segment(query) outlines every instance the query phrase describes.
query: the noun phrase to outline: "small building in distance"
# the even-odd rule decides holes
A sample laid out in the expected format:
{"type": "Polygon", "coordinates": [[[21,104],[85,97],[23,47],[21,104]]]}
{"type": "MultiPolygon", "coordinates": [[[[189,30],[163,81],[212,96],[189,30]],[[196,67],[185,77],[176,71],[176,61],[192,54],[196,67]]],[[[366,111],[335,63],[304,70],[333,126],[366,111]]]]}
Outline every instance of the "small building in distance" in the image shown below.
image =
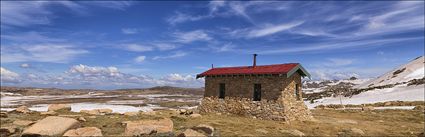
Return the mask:
{"type": "Polygon", "coordinates": [[[256,55],[254,53],[253,66],[232,67],[212,68],[202,73],[197,75],[197,78],[205,77],[205,90],[204,97],[199,108],[201,113],[229,113],[253,117],[262,119],[283,120],[305,120],[311,117],[309,112],[302,99],[301,81],[302,77],[310,77],[310,75],[299,63],[277,64],[256,66],[256,55]]]}

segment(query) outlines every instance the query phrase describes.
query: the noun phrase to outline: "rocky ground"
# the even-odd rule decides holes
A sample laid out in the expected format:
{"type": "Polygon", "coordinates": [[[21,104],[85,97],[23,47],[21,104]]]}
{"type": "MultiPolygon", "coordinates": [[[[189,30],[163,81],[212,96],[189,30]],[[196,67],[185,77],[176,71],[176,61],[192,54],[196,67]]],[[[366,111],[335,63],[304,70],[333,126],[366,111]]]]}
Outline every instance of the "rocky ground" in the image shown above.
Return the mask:
{"type": "Polygon", "coordinates": [[[315,120],[307,121],[294,121],[288,122],[280,121],[262,120],[234,115],[216,113],[212,114],[198,114],[196,110],[161,110],[149,112],[128,112],[123,114],[115,113],[108,109],[85,110],[80,112],[71,112],[69,105],[63,104],[49,105],[49,112],[34,112],[25,107],[20,107],[14,111],[6,112],[1,112],[1,125],[0,132],[1,136],[25,136],[29,135],[72,136],[139,136],[148,135],[157,136],[161,135],[170,136],[277,136],[416,136],[424,134],[424,112],[423,107],[415,110],[376,110],[372,109],[354,110],[316,109],[311,110],[315,120]]]}

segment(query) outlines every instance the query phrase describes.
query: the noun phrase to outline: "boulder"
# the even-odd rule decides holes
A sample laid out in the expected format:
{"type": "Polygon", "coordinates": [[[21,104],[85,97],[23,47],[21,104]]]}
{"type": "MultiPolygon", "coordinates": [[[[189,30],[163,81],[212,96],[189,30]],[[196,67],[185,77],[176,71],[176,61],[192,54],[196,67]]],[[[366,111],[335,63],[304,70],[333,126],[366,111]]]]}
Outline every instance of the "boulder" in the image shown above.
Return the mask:
{"type": "Polygon", "coordinates": [[[16,131],[16,127],[14,126],[9,126],[7,127],[1,127],[0,130],[0,136],[3,137],[10,136],[10,135],[15,133],[16,131]]]}
{"type": "Polygon", "coordinates": [[[179,109],[177,110],[180,115],[189,115],[193,114],[193,111],[191,110],[181,109],[179,109]]]}
{"type": "Polygon", "coordinates": [[[189,115],[190,117],[195,118],[201,117],[201,114],[193,114],[189,115]]]}
{"type": "Polygon", "coordinates": [[[103,136],[102,133],[102,132],[99,128],[95,127],[85,127],[83,128],[74,129],[68,130],[65,134],[64,132],[63,136],[103,136]]]}
{"type": "Polygon", "coordinates": [[[362,109],[362,111],[369,111],[374,110],[374,107],[372,106],[363,106],[362,109]]]}
{"type": "Polygon", "coordinates": [[[105,108],[107,109],[98,109],[99,113],[106,114],[110,114],[114,111],[111,109],[105,108]]]}
{"type": "Polygon", "coordinates": [[[365,133],[360,129],[354,128],[350,128],[352,129],[345,129],[338,133],[338,136],[363,136],[365,133]]]}
{"type": "Polygon", "coordinates": [[[97,110],[81,110],[80,113],[84,113],[92,115],[100,115],[99,111],[97,110]]]}
{"type": "Polygon", "coordinates": [[[355,135],[364,135],[365,134],[361,129],[355,128],[351,128],[350,131],[351,129],[351,133],[353,133],[355,135]]]}
{"type": "Polygon", "coordinates": [[[186,129],[183,133],[179,134],[178,137],[206,137],[205,135],[194,130],[190,129],[186,129]]]}
{"type": "Polygon", "coordinates": [[[0,118],[7,118],[8,117],[7,112],[0,112],[0,118]]]}
{"type": "Polygon", "coordinates": [[[129,136],[134,136],[149,135],[155,133],[168,133],[173,131],[173,123],[171,119],[165,118],[166,119],[153,120],[149,120],[131,121],[125,122],[126,126],[124,135],[129,136]]]}
{"type": "Polygon", "coordinates": [[[200,125],[193,127],[192,128],[192,129],[197,131],[201,131],[205,133],[209,136],[213,136],[214,128],[211,126],[203,124],[200,124],[200,125]]]}
{"type": "Polygon", "coordinates": [[[92,115],[99,115],[112,114],[112,109],[94,109],[92,110],[83,110],[79,111],[82,113],[86,113],[92,115]]]}
{"type": "Polygon", "coordinates": [[[22,106],[17,108],[16,107],[15,112],[24,113],[25,114],[30,112],[32,110],[27,109],[29,108],[25,106],[22,106]]]}
{"type": "Polygon", "coordinates": [[[423,106],[417,105],[419,106],[415,106],[413,109],[413,110],[424,111],[425,109],[425,107],[423,106]]]}
{"type": "Polygon", "coordinates": [[[299,137],[304,136],[306,135],[302,132],[298,130],[294,129],[284,129],[279,131],[282,133],[287,134],[291,136],[301,136],[299,137]]]}
{"type": "Polygon", "coordinates": [[[62,136],[67,130],[75,128],[79,126],[79,122],[77,120],[70,118],[61,117],[55,116],[49,116],[37,122],[27,129],[23,131],[22,136],[62,136]]]}
{"type": "Polygon", "coordinates": [[[71,105],[67,104],[50,104],[48,107],[48,111],[60,111],[58,110],[65,111],[71,111],[71,105]]]}
{"type": "Polygon", "coordinates": [[[79,121],[86,122],[86,119],[83,117],[79,117],[77,120],[79,121]]]}
{"type": "Polygon", "coordinates": [[[125,112],[124,115],[127,116],[135,116],[139,115],[139,112],[125,112]]]}
{"type": "Polygon", "coordinates": [[[16,120],[12,123],[15,125],[20,126],[28,126],[34,123],[34,121],[22,120],[16,120]]]}
{"type": "Polygon", "coordinates": [[[40,112],[40,115],[50,116],[54,116],[57,115],[57,112],[52,111],[49,111],[45,112],[40,112]]]}

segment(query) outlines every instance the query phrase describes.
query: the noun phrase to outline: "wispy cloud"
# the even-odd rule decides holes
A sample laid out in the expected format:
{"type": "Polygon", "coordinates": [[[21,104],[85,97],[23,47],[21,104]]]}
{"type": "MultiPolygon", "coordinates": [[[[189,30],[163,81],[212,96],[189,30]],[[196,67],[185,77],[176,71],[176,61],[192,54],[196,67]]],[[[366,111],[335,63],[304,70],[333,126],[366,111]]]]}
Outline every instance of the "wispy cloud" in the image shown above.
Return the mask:
{"type": "Polygon", "coordinates": [[[12,34],[5,34],[1,35],[1,38],[12,41],[22,43],[31,43],[35,42],[37,43],[62,42],[66,41],[65,39],[57,38],[55,38],[49,37],[39,32],[31,31],[29,32],[18,33],[12,34]]]}
{"type": "Polygon", "coordinates": [[[124,46],[126,50],[136,52],[143,52],[150,51],[154,50],[154,48],[150,46],[148,46],[137,44],[125,44],[121,46],[124,46]]]}
{"type": "Polygon", "coordinates": [[[313,52],[317,52],[330,51],[338,49],[357,48],[367,47],[369,48],[379,46],[386,44],[401,42],[406,41],[417,40],[424,39],[421,37],[413,37],[411,38],[397,38],[375,39],[358,40],[346,41],[337,41],[333,42],[315,43],[304,44],[296,45],[296,47],[290,47],[278,49],[256,51],[257,53],[266,54],[287,53],[313,52]]]}
{"type": "Polygon", "coordinates": [[[176,44],[168,43],[154,43],[153,45],[159,49],[159,50],[163,51],[170,50],[174,49],[178,47],[176,44]]]}
{"type": "Polygon", "coordinates": [[[173,35],[176,39],[177,42],[186,43],[188,43],[196,41],[209,41],[213,39],[213,38],[208,35],[205,31],[201,30],[193,30],[195,31],[183,32],[175,32],[173,35]]]}
{"type": "Polygon", "coordinates": [[[168,59],[177,58],[182,57],[188,55],[188,53],[180,51],[176,51],[178,52],[175,52],[172,54],[164,56],[157,56],[153,57],[153,60],[168,59]]]}
{"type": "Polygon", "coordinates": [[[85,14],[86,10],[89,10],[88,6],[98,6],[102,7],[109,8],[124,10],[124,8],[132,5],[132,2],[122,1],[117,2],[113,1],[97,1],[85,2],[63,1],[24,1],[26,2],[20,1],[1,1],[1,23],[2,27],[13,27],[17,26],[22,27],[32,25],[44,25],[52,23],[52,18],[55,18],[54,12],[48,7],[54,5],[60,7],[64,7],[70,9],[74,13],[81,14],[85,14]]]}
{"type": "Polygon", "coordinates": [[[331,58],[327,59],[330,62],[326,63],[325,64],[325,65],[330,66],[344,66],[353,64],[354,60],[355,61],[354,59],[350,59],[336,58],[331,58]]]}
{"type": "Polygon", "coordinates": [[[287,23],[276,25],[268,25],[268,26],[257,29],[250,30],[247,36],[252,38],[253,37],[262,37],[270,35],[287,30],[291,29],[292,28],[296,27],[302,24],[304,22],[296,22],[292,23],[287,23]]]}
{"type": "Polygon", "coordinates": [[[134,57],[134,61],[137,63],[141,63],[145,61],[146,57],[147,56],[139,56],[135,58],[134,57]]]}
{"type": "Polygon", "coordinates": [[[68,62],[77,57],[81,55],[89,53],[89,51],[82,49],[76,47],[71,45],[51,44],[42,44],[38,45],[23,45],[5,46],[1,45],[1,59],[2,63],[19,62],[29,62],[31,61],[38,62],[65,63],[68,62]]]}
{"type": "Polygon", "coordinates": [[[2,67],[0,67],[1,83],[16,83],[20,82],[20,75],[15,72],[14,72],[2,67]]]}
{"type": "Polygon", "coordinates": [[[195,16],[187,14],[182,13],[180,12],[176,12],[176,14],[166,19],[166,21],[170,24],[174,25],[176,24],[185,22],[190,21],[196,21],[201,20],[203,19],[213,17],[209,15],[199,16],[195,16]]]}
{"type": "Polygon", "coordinates": [[[121,31],[123,34],[136,34],[140,32],[140,29],[136,28],[122,28],[121,31]]]}

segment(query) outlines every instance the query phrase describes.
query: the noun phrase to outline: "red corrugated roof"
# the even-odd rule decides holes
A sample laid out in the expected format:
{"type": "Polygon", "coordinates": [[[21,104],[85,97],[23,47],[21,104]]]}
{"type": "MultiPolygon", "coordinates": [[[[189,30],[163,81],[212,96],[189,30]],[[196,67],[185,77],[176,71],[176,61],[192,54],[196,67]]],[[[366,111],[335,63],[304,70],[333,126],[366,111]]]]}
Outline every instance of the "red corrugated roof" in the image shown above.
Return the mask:
{"type": "Polygon", "coordinates": [[[294,68],[300,64],[298,63],[290,63],[286,64],[265,65],[253,67],[253,66],[232,67],[213,68],[209,70],[197,75],[197,77],[211,76],[216,75],[229,75],[248,74],[285,74],[292,70],[294,68]]]}

